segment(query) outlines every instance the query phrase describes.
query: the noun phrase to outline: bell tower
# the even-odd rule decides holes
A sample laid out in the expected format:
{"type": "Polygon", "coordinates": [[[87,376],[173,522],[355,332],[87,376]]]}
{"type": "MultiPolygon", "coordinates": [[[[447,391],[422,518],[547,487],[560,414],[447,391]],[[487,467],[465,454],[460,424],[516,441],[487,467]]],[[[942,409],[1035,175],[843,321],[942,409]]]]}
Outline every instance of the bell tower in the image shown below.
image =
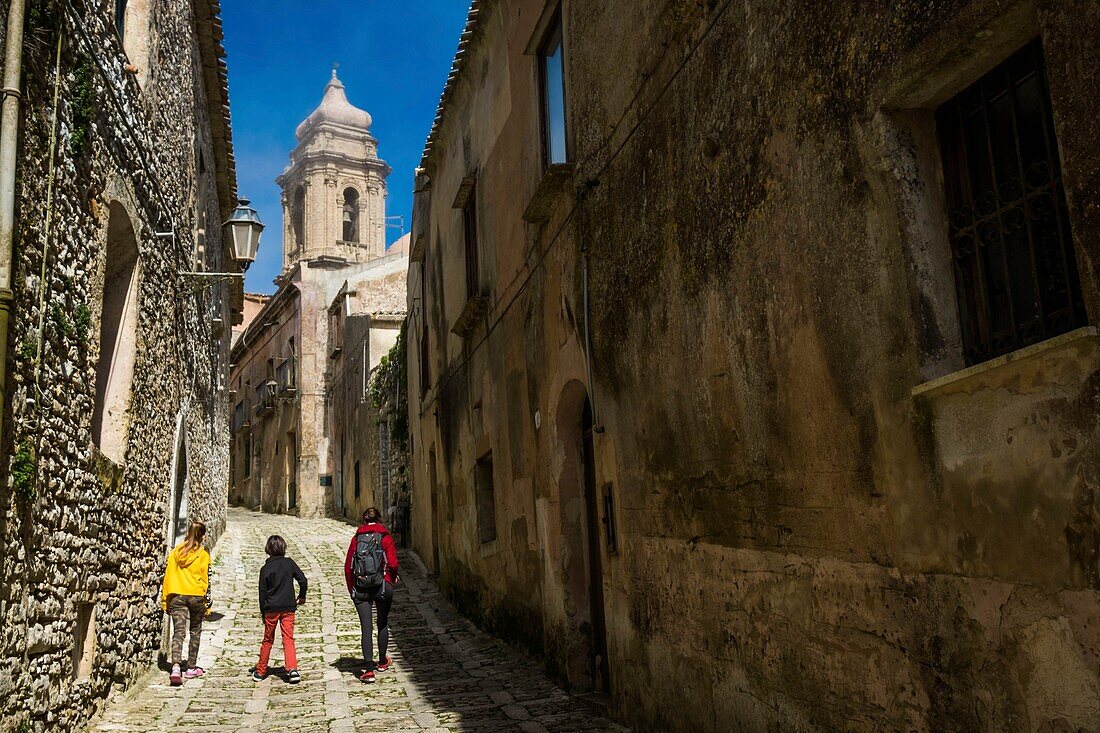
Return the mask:
{"type": "Polygon", "coordinates": [[[385,214],[386,180],[391,168],[378,156],[377,141],[370,132],[371,118],[369,113],[350,104],[334,67],[320,104],[296,129],[297,145],[290,156],[290,164],[276,180],[282,191],[284,234],[283,273],[304,261],[322,261],[332,266],[367,262],[385,254],[385,214]]]}

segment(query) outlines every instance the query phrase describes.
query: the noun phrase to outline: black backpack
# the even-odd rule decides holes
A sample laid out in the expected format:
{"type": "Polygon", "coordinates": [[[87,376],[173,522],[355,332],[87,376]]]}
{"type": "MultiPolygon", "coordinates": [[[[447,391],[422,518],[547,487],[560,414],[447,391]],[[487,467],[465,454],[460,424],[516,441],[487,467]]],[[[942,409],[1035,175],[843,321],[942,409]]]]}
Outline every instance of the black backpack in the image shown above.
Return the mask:
{"type": "Polygon", "coordinates": [[[356,590],[363,591],[372,590],[382,585],[385,578],[386,560],[382,545],[383,534],[378,532],[366,532],[356,535],[356,548],[352,560],[351,568],[356,590]]]}

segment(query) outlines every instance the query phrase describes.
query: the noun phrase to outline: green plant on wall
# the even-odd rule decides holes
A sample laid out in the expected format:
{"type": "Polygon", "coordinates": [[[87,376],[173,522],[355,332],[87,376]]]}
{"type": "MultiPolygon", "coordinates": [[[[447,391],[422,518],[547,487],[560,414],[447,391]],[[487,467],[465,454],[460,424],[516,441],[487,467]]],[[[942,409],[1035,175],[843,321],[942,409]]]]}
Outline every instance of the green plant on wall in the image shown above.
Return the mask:
{"type": "Polygon", "coordinates": [[[94,92],[93,71],[91,65],[88,61],[84,61],[74,70],[74,82],[72,87],[71,106],[71,133],[69,141],[70,151],[74,158],[81,158],[89,150],[91,122],[94,108],[94,92]]]}
{"type": "Polygon", "coordinates": [[[18,356],[20,360],[27,362],[33,361],[37,358],[38,340],[32,335],[28,334],[23,340],[19,349],[18,356]]]}
{"type": "Polygon", "coordinates": [[[76,330],[58,301],[54,301],[51,308],[51,320],[57,332],[65,336],[72,336],[76,330]]]}
{"type": "Polygon", "coordinates": [[[406,341],[408,318],[403,322],[396,341],[389,353],[381,358],[379,365],[376,369],[369,385],[369,395],[374,408],[380,411],[388,407],[393,410],[393,419],[392,438],[403,451],[406,447],[408,436],[407,379],[407,350],[406,341]],[[391,405],[387,405],[391,400],[395,402],[391,405]]]}
{"type": "Polygon", "coordinates": [[[75,332],[81,345],[86,345],[87,343],[90,326],[90,310],[85,303],[80,303],[77,307],[74,313],[74,322],[75,332]]]}
{"type": "Polygon", "coordinates": [[[29,500],[35,496],[37,472],[37,463],[34,446],[31,440],[28,438],[21,441],[12,458],[11,474],[13,486],[16,494],[29,500]]]}

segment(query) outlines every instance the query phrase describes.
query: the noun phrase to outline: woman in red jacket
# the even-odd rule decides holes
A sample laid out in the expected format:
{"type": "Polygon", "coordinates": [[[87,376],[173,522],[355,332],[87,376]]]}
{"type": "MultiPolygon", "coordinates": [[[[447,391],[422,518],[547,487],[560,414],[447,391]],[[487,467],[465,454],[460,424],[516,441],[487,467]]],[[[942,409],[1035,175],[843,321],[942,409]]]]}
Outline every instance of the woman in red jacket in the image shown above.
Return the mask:
{"type": "Polygon", "coordinates": [[[360,619],[362,649],[365,667],[359,676],[360,682],[375,683],[375,672],[385,672],[392,662],[386,654],[389,640],[388,618],[393,596],[393,587],[398,578],[398,560],[394,542],[387,529],[381,524],[379,511],[372,506],[363,513],[363,523],[357,530],[350,543],[345,562],[345,575],[347,587],[360,619]],[[377,604],[377,628],[379,660],[374,662],[372,631],[372,609],[377,604]]]}

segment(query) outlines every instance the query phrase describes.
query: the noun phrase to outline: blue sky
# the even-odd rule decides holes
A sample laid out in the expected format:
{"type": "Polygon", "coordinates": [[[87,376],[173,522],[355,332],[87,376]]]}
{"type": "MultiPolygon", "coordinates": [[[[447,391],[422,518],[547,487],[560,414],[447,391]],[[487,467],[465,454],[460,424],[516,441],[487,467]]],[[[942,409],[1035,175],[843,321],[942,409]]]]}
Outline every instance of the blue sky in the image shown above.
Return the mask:
{"type": "MultiPolygon", "coordinates": [[[[351,102],[372,114],[372,131],[379,141],[379,153],[394,169],[388,179],[387,215],[404,215],[407,232],[411,217],[413,178],[469,7],[467,0],[221,0],[228,60],[232,119],[239,193],[250,198],[265,224],[259,256],[246,275],[246,291],[273,293],[272,279],[281,269],[282,233],[280,193],[273,180],[287,165],[296,126],[318,105],[335,61],[351,102]]],[[[388,243],[400,236],[398,229],[388,230],[388,243]]]]}

